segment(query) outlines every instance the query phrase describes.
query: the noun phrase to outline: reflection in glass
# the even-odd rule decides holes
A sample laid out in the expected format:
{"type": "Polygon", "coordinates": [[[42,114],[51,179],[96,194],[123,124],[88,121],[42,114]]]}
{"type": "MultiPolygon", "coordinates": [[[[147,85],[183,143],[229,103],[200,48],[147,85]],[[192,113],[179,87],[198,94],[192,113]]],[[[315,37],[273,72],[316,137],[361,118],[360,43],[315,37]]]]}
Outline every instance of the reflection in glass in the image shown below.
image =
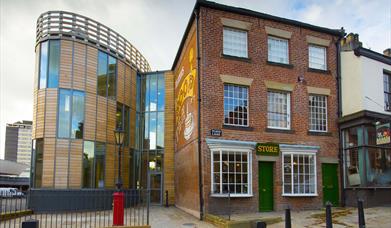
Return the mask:
{"type": "Polygon", "coordinates": [[[77,91],[73,91],[72,115],[72,121],[71,138],[83,139],[83,136],[84,114],[84,92],[77,91]]]}
{"type": "Polygon", "coordinates": [[[85,141],[84,143],[83,156],[83,188],[93,188],[93,180],[94,160],[94,142],[89,141],[85,141]]]}
{"type": "Polygon", "coordinates": [[[61,138],[69,138],[71,117],[71,100],[72,94],[71,90],[60,89],[59,103],[58,126],[58,137],[61,138]]]}
{"type": "Polygon", "coordinates": [[[157,134],[157,148],[160,149],[164,148],[164,112],[158,112],[158,117],[157,134]]]}
{"type": "Polygon", "coordinates": [[[105,161],[105,145],[104,143],[96,142],[95,155],[95,188],[104,188],[104,181],[105,165],[104,167],[105,161]]]}
{"type": "Polygon", "coordinates": [[[148,111],[157,111],[157,75],[155,74],[151,74],[149,78],[150,82],[150,91],[149,89],[150,104],[149,103],[150,110],[148,111]]]}
{"type": "Polygon", "coordinates": [[[158,101],[158,111],[164,111],[165,101],[165,81],[164,74],[158,74],[158,95],[157,93],[158,101]]]}
{"type": "Polygon", "coordinates": [[[99,51],[98,56],[98,80],[97,84],[98,88],[98,95],[102,96],[106,96],[107,75],[107,65],[108,57],[106,53],[99,51]]]}
{"type": "Polygon", "coordinates": [[[156,135],[157,123],[156,112],[151,112],[149,115],[150,119],[149,124],[149,145],[150,145],[149,149],[156,149],[156,135]]]}
{"type": "Polygon", "coordinates": [[[116,95],[116,69],[117,63],[116,59],[111,56],[109,56],[108,69],[108,86],[107,84],[108,90],[108,98],[115,99],[116,95]]]}
{"type": "Polygon", "coordinates": [[[58,86],[59,65],[60,61],[60,41],[58,40],[52,40],[50,41],[49,54],[49,61],[48,80],[48,88],[57,88],[58,86]]]}
{"type": "Polygon", "coordinates": [[[41,43],[40,58],[40,65],[39,84],[39,89],[46,88],[47,80],[47,74],[48,56],[48,45],[49,41],[47,41],[41,43]]]}
{"type": "Polygon", "coordinates": [[[34,174],[34,188],[41,188],[42,186],[42,182],[43,164],[43,150],[44,148],[43,139],[36,139],[33,145],[35,144],[35,155],[34,174]]]}

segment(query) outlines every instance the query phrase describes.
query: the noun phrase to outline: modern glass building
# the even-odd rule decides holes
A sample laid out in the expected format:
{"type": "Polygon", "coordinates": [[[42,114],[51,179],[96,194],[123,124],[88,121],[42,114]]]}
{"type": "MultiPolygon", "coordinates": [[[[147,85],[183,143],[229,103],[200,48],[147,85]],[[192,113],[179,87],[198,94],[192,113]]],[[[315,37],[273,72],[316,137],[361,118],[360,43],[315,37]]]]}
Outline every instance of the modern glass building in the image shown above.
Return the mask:
{"type": "MultiPolygon", "coordinates": [[[[165,120],[166,100],[174,95],[166,95],[166,80],[172,80],[172,76],[164,72],[146,73],[151,71],[148,63],[138,50],[120,35],[109,28],[89,18],[73,13],[58,11],[50,11],[41,15],[37,20],[36,65],[34,92],[33,146],[32,173],[32,187],[38,189],[68,189],[115,188],[119,158],[122,162],[122,180],[125,188],[151,188],[152,202],[161,203],[163,191],[170,191],[173,198],[173,188],[164,184],[164,168],[165,146],[172,135],[165,135],[164,130],[169,122],[165,120]],[[114,137],[114,130],[119,128],[125,130],[125,140],[119,157],[114,137]]],[[[167,143],[173,154],[173,140],[167,143]]],[[[174,179],[169,174],[168,179],[174,179]]],[[[169,127],[174,128],[172,123],[169,127]]]]}

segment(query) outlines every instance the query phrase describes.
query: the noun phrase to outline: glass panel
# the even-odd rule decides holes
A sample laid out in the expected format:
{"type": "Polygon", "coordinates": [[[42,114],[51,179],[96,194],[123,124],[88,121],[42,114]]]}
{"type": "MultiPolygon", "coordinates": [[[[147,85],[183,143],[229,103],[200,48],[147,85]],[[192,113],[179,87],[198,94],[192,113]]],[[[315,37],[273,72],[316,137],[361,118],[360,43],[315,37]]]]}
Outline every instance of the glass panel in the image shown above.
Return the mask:
{"type": "Polygon", "coordinates": [[[274,37],[268,37],[268,61],[282,63],[287,64],[289,63],[288,48],[288,40],[278,38],[274,37]]]}
{"type": "Polygon", "coordinates": [[[94,142],[88,141],[84,141],[83,158],[83,188],[93,188],[93,178],[94,160],[94,142]]]}
{"type": "Polygon", "coordinates": [[[61,138],[69,138],[70,134],[71,111],[71,100],[72,96],[71,95],[71,91],[69,90],[60,89],[59,104],[59,110],[58,119],[59,117],[58,124],[58,137],[61,138]]]}
{"type": "Polygon", "coordinates": [[[158,116],[157,131],[157,148],[160,149],[164,148],[164,112],[158,112],[158,116]]]}
{"type": "Polygon", "coordinates": [[[326,48],[324,47],[310,45],[309,48],[309,67],[315,69],[325,70],[327,69],[326,58],[326,48]]]}
{"type": "Polygon", "coordinates": [[[246,58],[248,57],[247,48],[248,50],[247,43],[247,33],[246,31],[230,28],[225,27],[223,30],[223,53],[227,55],[242,57],[246,58]]]}
{"type": "Polygon", "coordinates": [[[42,182],[43,164],[43,155],[44,143],[43,139],[36,139],[35,142],[35,155],[34,174],[34,187],[37,188],[41,188],[42,186],[42,182]]]}
{"type": "Polygon", "coordinates": [[[151,74],[153,75],[148,75],[150,76],[146,78],[149,78],[150,82],[150,100],[150,105],[149,103],[150,110],[148,111],[157,111],[157,75],[155,74],[151,74]]]}
{"type": "Polygon", "coordinates": [[[99,51],[98,56],[98,80],[97,85],[98,83],[98,95],[107,97],[106,96],[107,76],[108,66],[107,68],[108,61],[108,57],[106,53],[99,51]]]}
{"type": "Polygon", "coordinates": [[[59,65],[60,61],[60,41],[58,40],[52,40],[50,41],[49,56],[49,71],[48,76],[49,74],[48,81],[48,88],[57,88],[58,86],[59,65]]]}
{"type": "Polygon", "coordinates": [[[73,94],[72,115],[72,128],[71,137],[73,138],[82,139],[83,137],[84,114],[84,92],[76,91],[74,91],[73,94]]]}
{"type": "Polygon", "coordinates": [[[151,112],[149,116],[150,116],[149,125],[149,149],[156,149],[156,137],[157,123],[156,112],[151,112]]]}
{"type": "Polygon", "coordinates": [[[310,129],[311,131],[315,131],[326,132],[327,130],[327,96],[315,95],[310,95],[309,98],[309,123],[310,129]]]}
{"type": "Polygon", "coordinates": [[[123,104],[119,103],[117,103],[116,120],[116,129],[120,128],[123,129],[123,104]]]}
{"type": "Polygon", "coordinates": [[[367,186],[372,187],[370,186],[383,187],[391,187],[391,152],[389,149],[377,148],[369,148],[365,154],[366,177],[367,181],[367,186]]]}
{"type": "Polygon", "coordinates": [[[224,124],[229,125],[248,126],[248,99],[247,101],[248,93],[248,87],[226,84],[224,86],[224,124]]]}
{"type": "Polygon", "coordinates": [[[95,179],[95,188],[104,188],[104,181],[105,165],[104,167],[105,161],[105,145],[104,143],[96,142],[95,155],[95,179]]]}
{"type": "Polygon", "coordinates": [[[39,85],[39,89],[46,88],[47,80],[47,75],[48,57],[48,41],[41,43],[40,58],[40,66],[39,85]]]}
{"type": "Polygon", "coordinates": [[[115,58],[111,56],[109,56],[108,61],[108,94],[108,98],[115,99],[116,97],[116,70],[117,62],[115,58]]]}
{"type": "Polygon", "coordinates": [[[290,110],[288,110],[288,100],[289,94],[290,93],[269,91],[268,94],[268,127],[281,128],[287,129],[289,127],[288,123],[290,120],[289,116],[290,110]]]}
{"type": "Polygon", "coordinates": [[[158,111],[164,111],[165,101],[165,81],[164,74],[159,74],[158,77],[158,107],[158,111]]]}

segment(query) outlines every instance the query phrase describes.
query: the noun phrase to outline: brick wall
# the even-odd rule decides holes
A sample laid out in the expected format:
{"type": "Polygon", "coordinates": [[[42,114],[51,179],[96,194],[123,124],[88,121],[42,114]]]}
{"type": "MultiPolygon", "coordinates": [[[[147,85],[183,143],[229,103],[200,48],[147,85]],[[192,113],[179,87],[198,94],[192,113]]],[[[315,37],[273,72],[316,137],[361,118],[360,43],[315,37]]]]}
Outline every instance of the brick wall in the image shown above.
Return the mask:
{"type": "MultiPolygon", "coordinates": [[[[226,201],[211,197],[210,152],[204,138],[213,138],[210,134],[210,129],[222,129],[222,136],[218,139],[229,139],[260,142],[273,142],[291,144],[312,145],[321,146],[317,156],[317,185],[318,197],[282,197],[281,162],[281,156],[274,165],[274,209],[283,209],[289,203],[293,209],[313,208],[322,207],[322,179],[320,157],[338,158],[337,95],[337,66],[335,42],[337,38],[330,35],[294,26],[252,17],[201,7],[200,12],[200,35],[201,67],[200,71],[201,85],[201,111],[203,182],[203,188],[206,212],[212,212],[217,208],[222,208],[226,205],[226,201]],[[241,129],[227,129],[223,127],[224,116],[223,107],[224,86],[220,78],[220,74],[224,74],[254,79],[249,89],[249,128],[245,130],[241,129]],[[264,80],[295,84],[294,88],[291,94],[291,132],[266,132],[267,124],[267,90],[264,80]],[[223,39],[223,26],[221,22],[222,17],[251,23],[251,28],[248,32],[248,61],[234,60],[222,57],[223,39]],[[328,98],[328,136],[308,135],[308,97],[307,86],[326,88],[331,89],[328,98]],[[267,34],[265,30],[266,26],[293,32],[289,44],[289,63],[293,65],[292,69],[267,64],[267,34]],[[327,49],[327,63],[328,73],[317,73],[308,71],[308,44],[306,40],[306,34],[331,41],[327,49]],[[305,82],[297,83],[300,75],[304,76],[305,82]]],[[[234,211],[258,211],[258,164],[257,157],[253,151],[252,177],[253,197],[233,199],[231,204],[234,211]]]]}

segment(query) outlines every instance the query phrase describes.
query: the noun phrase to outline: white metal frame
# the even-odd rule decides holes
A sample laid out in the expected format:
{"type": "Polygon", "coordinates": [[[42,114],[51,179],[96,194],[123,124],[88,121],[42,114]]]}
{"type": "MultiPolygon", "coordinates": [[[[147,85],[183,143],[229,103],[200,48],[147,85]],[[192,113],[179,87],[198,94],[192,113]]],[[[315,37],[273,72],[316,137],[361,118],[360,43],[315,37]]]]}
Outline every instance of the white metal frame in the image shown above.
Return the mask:
{"type": "Polygon", "coordinates": [[[312,69],[325,70],[327,70],[328,66],[327,65],[327,49],[326,47],[312,44],[310,44],[308,48],[308,67],[312,69]],[[311,47],[321,49],[325,50],[324,51],[324,64],[325,68],[324,69],[313,67],[312,67],[310,63],[311,63],[310,49],[311,47]]]}
{"type": "MultiPolygon", "coordinates": [[[[314,94],[309,94],[309,97],[312,96],[324,97],[325,98],[325,102],[326,116],[326,129],[324,130],[313,130],[309,129],[309,131],[314,132],[328,132],[328,96],[324,95],[314,94]]],[[[309,111],[309,121],[310,123],[311,114],[311,110],[310,110],[309,111]]],[[[310,108],[310,107],[309,105],[309,110],[310,108]]]]}
{"type": "Polygon", "coordinates": [[[223,29],[223,54],[231,56],[235,56],[241,58],[248,58],[248,31],[235,28],[231,28],[231,27],[224,26],[223,29]],[[231,53],[227,53],[225,52],[224,43],[224,36],[225,30],[235,32],[246,33],[246,55],[244,56],[240,56],[234,55],[231,53]]]}
{"type": "Polygon", "coordinates": [[[267,103],[269,98],[268,93],[285,93],[287,97],[287,126],[286,128],[282,127],[269,126],[269,121],[268,117],[269,113],[268,114],[269,110],[267,110],[267,128],[273,129],[290,130],[291,128],[291,93],[288,91],[282,91],[268,90],[267,93],[267,103]]]}
{"type": "Polygon", "coordinates": [[[273,62],[284,64],[288,64],[290,63],[289,52],[289,39],[286,39],[273,36],[269,36],[267,37],[268,51],[268,61],[273,62]],[[279,41],[283,41],[287,43],[287,51],[286,49],[287,55],[287,62],[275,61],[274,61],[269,58],[269,53],[270,55],[271,51],[269,48],[269,39],[272,40],[279,41]]]}
{"type": "MultiPolygon", "coordinates": [[[[252,153],[250,149],[236,148],[232,148],[223,147],[219,148],[215,148],[210,150],[211,152],[211,167],[210,173],[211,177],[211,196],[216,197],[251,197],[253,196],[252,187],[252,153]],[[235,152],[239,152],[246,153],[247,157],[247,171],[248,193],[237,194],[235,193],[232,194],[214,193],[214,181],[213,177],[214,171],[213,173],[214,167],[213,154],[217,152],[220,154],[220,160],[222,164],[222,152],[222,151],[235,152]]],[[[221,176],[220,179],[220,192],[222,192],[222,165],[221,163],[219,172],[221,176]]]]}
{"type": "MultiPolygon", "coordinates": [[[[233,126],[245,127],[249,127],[250,118],[249,113],[250,115],[249,108],[250,107],[249,100],[249,86],[245,86],[234,84],[232,84],[224,83],[224,87],[226,86],[226,85],[230,86],[234,86],[243,87],[247,89],[247,119],[247,123],[246,125],[242,124],[235,124],[225,123],[225,94],[223,96],[223,105],[224,105],[223,109],[224,113],[224,122],[223,120],[224,125],[233,126]]],[[[225,87],[224,89],[224,92],[225,93],[225,87]]]]}
{"type": "Polygon", "coordinates": [[[297,197],[318,196],[317,189],[317,170],[316,153],[314,152],[283,152],[282,155],[282,166],[281,171],[282,169],[282,176],[281,174],[282,180],[282,196],[297,197]],[[284,168],[284,156],[288,154],[291,155],[291,164],[293,161],[293,155],[310,155],[314,156],[314,188],[315,192],[313,193],[294,193],[293,173],[293,168],[291,168],[291,193],[285,193],[285,184],[284,177],[285,173],[284,168]]]}

